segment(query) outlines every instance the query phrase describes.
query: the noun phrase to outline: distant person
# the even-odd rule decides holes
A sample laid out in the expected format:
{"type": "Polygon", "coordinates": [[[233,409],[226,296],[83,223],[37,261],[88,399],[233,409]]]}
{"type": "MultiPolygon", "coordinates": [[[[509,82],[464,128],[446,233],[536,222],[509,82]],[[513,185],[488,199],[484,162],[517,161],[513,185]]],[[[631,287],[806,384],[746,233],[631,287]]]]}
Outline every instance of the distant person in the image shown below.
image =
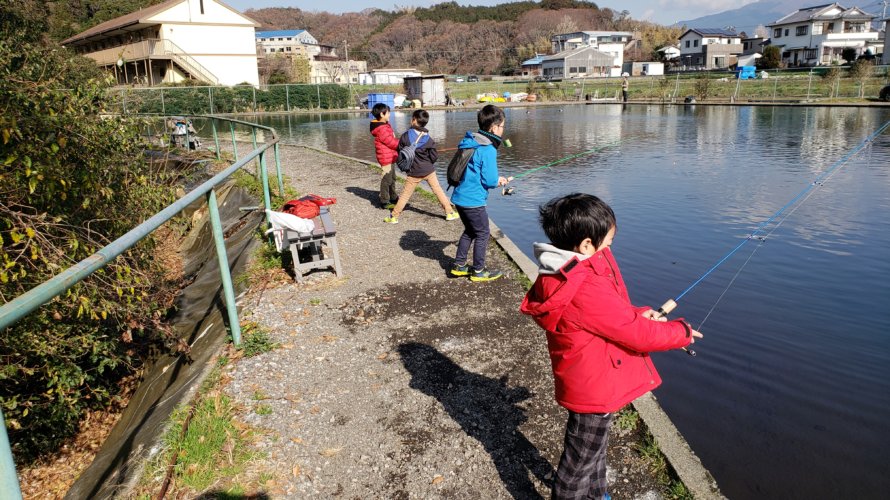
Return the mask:
{"type": "Polygon", "coordinates": [[[563,451],[554,480],[553,499],[584,498],[608,499],[606,475],[606,456],[609,428],[615,413],[638,397],[656,388],[662,382],[647,353],[685,347],[703,336],[680,318],[669,322],[648,306],[638,307],[633,305],[610,247],[617,229],[615,216],[611,208],[597,197],[586,194],[573,194],[547,202],[539,210],[540,220],[550,244],[534,243],[535,255],[540,264],[539,276],[521,305],[521,312],[530,316],[545,330],[555,383],[555,399],[569,411],[563,451]]]}
{"type": "Polygon", "coordinates": [[[470,276],[470,280],[477,282],[491,281],[504,276],[501,271],[487,269],[485,265],[487,248],[490,234],[489,220],[486,207],[489,190],[508,184],[508,179],[499,176],[497,164],[497,151],[501,144],[505,126],[505,115],[503,110],[493,105],[486,105],[477,114],[478,132],[468,132],[458,145],[458,149],[474,149],[460,182],[455,188],[452,198],[465,229],[458,242],[456,256],[450,274],[456,276],[470,276]],[[473,244],[473,256],[472,267],[468,264],[469,248],[473,244]]]}
{"type": "Polygon", "coordinates": [[[628,99],[628,89],[629,85],[628,78],[627,76],[623,76],[622,79],[622,98],[624,103],[626,103],[628,99]]]}
{"type": "Polygon", "coordinates": [[[382,170],[382,177],[379,190],[379,200],[382,208],[393,209],[398,196],[395,185],[396,175],[393,165],[397,157],[398,144],[399,142],[389,122],[390,116],[390,107],[384,103],[378,103],[373,106],[371,113],[374,118],[370,123],[370,132],[374,139],[374,143],[377,160],[382,170]]]}
{"type": "Polygon", "coordinates": [[[408,173],[405,185],[389,217],[384,218],[384,223],[397,224],[401,214],[420,182],[426,181],[442,206],[445,213],[445,219],[451,221],[459,218],[458,213],[454,211],[436,176],[435,163],[438,158],[435,141],[430,137],[429,132],[425,127],[429,120],[429,113],[425,110],[419,109],[412,112],[411,127],[399,138],[399,145],[400,149],[412,144],[416,145],[414,160],[408,173]]]}

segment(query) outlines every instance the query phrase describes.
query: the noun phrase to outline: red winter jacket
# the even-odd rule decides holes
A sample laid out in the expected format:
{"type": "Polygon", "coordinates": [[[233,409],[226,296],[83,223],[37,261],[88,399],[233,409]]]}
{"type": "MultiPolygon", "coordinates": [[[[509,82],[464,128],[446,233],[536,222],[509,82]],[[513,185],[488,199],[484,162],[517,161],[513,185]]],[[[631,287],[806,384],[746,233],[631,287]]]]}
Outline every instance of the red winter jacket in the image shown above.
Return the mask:
{"type": "Polygon", "coordinates": [[[398,153],[397,153],[399,141],[395,136],[394,132],[389,123],[376,120],[370,121],[370,131],[374,139],[374,143],[378,162],[381,166],[395,163],[398,153]]]}
{"type": "Polygon", "coordinates": [[[647,353],[678,348],[688,345],[691,340],[685,323],[680,319],[661,323],[641,316],[650,307],[635,307],[631,303],[617,264],[609,247],[584,260],[579,260],[579,254],[558,249],[548,244],[535,244],[535,253],[541,263],[541,273],[522,303],[521,311],[531,316],[546,332],[555,381],[555,398],[561,406],[578,413],[606,413],[615,412],[638,397],[660,385],[661,380],[647,353]]]}

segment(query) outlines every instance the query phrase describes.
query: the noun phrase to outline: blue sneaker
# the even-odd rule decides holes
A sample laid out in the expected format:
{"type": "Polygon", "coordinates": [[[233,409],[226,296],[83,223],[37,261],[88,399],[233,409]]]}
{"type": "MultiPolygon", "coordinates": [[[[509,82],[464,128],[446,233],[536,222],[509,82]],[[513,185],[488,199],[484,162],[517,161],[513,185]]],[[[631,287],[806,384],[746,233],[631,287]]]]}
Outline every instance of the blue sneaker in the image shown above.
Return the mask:
{"type": "Polygon", "coordinates": [[[453,276],[468,276],[470,273],[470,268],[468,264],[459,265],[455,263],[450,270],[450,274],[453,276]]]}

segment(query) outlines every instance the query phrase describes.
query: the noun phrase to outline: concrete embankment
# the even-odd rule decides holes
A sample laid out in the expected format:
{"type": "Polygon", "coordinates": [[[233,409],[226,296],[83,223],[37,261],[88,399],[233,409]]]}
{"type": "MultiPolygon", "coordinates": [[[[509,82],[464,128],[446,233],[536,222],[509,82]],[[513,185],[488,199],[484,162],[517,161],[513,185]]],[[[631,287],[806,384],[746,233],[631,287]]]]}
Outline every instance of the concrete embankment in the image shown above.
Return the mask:
{"type": "MultiPolygon", "coordinates": [[[[267,484],[270,496],[296,498],[322,496],[420,498],[534,498],[549,495],[548,481],[561,452],[565,412],[555,404],[546,343],[539,327],[517,311],[524,292],[519,269],[533,279],[535,266],[495,227],[496,244],[489,247],[489,267],[508,270],[508,278],[481,285],[447,275],[462,227],[459,221],[445,221],[441,207],[417,193],[396,226],[382,223],[386,212],[376,208],[379,173],[365,162],[306,148],[283,146],[282,169],[298,192],[337,197],[333,210],[345,277],[337,279],[332,272],[314,271],[302,286],[286,280],[256,288],[242,300],[244,319],[261,323],[282,347],[257,357],[241,359],[229,368],[231,381],[225,390],[245,409],[240,418],[262,431],[254,446],[265,454],[253,466],[274,476],[267,484]]],[[[652,398],[646,398],[636,406],[677,472],[697,499],[721,496],[712,480],[652,398]]],[[[610,490],[614,498],[657,498],[661,487],[633,446],[640,441],[640,430],[615,429],[609,446],[610,490]]]]}

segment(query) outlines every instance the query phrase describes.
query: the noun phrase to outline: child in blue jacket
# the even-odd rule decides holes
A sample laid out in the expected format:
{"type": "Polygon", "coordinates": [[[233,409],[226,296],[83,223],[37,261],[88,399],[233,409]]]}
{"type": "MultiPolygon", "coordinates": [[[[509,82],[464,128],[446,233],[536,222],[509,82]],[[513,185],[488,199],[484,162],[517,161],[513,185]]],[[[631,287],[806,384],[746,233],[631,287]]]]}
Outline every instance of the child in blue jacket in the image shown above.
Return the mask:
{"type": "Polygon", "coordinates": [[[456,256],[450,274],[456,276],[470,276],[470,280],[476,282],[491,281],[502,277],[503,272],[495,270],[490,270],[485,267],[485,259],[490,234],[489,221],[486,208],[489,190],[507,184],[508,180],[498,175],[497,160],[497,150],[501,143],[505,125],[505,115],[503,110],[493,105],[486,105],[477,114],[479,132],[468,132],[458,145],[459,149],[475,149],[474,153],[467,166],[459,185],[455,188],[451,199],[465,228],[458,242],[456,256]],[[473,247],[473,255],[472,268],[467,262],[471,243],[473,247]]]}

